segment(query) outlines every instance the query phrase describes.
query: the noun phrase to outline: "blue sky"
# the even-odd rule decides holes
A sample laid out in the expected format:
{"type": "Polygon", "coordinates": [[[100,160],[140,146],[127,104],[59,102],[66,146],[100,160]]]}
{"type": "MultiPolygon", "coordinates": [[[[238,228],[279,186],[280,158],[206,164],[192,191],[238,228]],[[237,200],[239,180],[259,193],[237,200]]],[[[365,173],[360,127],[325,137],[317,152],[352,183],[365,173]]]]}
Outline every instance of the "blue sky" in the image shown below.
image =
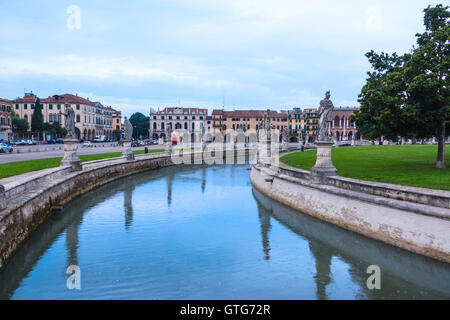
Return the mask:
{"type": "Polygon", "coordinates": [[[370,50],[401,53],[408,52],[415,42],[415,33],[423,31],[423,9],[430,4],[445,3],[445,1],[396,0],[349,1],[253,0],[208,0],[119,1],[11,0],[0,0],[0,37],[2,46],[0,52],[0,97],[12,99],[32,90],[42,97],[60,93],[75,93],[99,101],[123,111],[126,116],[138,111],[148,114],[150,108],[169,106],[196,107],[237,109],[310,107],[317,106],[325,91],[330,89],[335,106],[355,106],[369,66],[364,54],[370,50]],[[67,25],[68,17],[67,8],[72,5],[80,7],[80,29],[70,29],[67,25]]]}

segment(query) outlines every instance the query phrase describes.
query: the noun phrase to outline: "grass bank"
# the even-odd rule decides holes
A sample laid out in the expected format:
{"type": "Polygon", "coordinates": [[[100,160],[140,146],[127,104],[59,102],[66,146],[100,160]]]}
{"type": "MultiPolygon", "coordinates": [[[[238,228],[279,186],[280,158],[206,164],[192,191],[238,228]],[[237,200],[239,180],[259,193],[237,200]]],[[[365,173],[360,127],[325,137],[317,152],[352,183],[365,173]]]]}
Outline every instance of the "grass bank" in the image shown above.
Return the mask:
{"type": "MultiPolygon", "coordinates": [[[[0,179],[25,173],[49,168],[58,167],[63,157],[57,157],[55,158],[51,158],[30,160],[14,162],[0,164],[0,179]]],[[[112,158],[120,157],[122,152],[113,152],[111,153],[107,153],[84,155],[79,155],[80,160],[83,162],[112,158]]],[[[149,153],[153,153],[164,152],[161,148],[156,150],[149,150],[149,153]]],[[[132,152],[136,155],[145,153],[144,150],[137,150],[132,152]]]]}
{"type": "MultiPolygon", "coordinates": [[[[332,159],[334,164],[338,171],[339,176],[363,180],[389,183],[435,189],[450,190],[450,145],[446,144],[446,169],[436,169],[435,165],[437,153],[437,145],[411,145],[389,146],[375,146],[344,148],[337,148],[332,150],[332,159]]],[[[285,164],[300,169],[309,170],[314,166],[316,158],[316,150],[312,150],[305,152],[297,152],[286,155],[280,158],[280,161],[285,164]]]]}

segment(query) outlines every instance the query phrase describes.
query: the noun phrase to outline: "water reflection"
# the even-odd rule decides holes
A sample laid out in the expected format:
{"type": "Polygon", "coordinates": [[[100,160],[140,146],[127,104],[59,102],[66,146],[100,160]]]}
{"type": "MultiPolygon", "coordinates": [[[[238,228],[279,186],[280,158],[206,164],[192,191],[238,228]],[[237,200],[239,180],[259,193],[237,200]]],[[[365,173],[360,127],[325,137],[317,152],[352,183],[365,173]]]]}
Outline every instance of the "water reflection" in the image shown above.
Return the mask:
{"type": "MultiPolygon", "coordinates": [[[[450,269],[449,265],[367,238],[304,214],[300,213],[265,196],[257,190],[253,188],[253,194],[258,203],[258,207],[260,216],[269,214],[296,234],[309,242],[309,249],[314,258],[316,271],[314,278],[316,285],[316,299],[328,299],[327,286],[334,281],[331,270],[333,256],[344,262],[349,266],[348,272],[353,282],[359,285],[360,292],[358,297],[370,299],[436,299],[450,297],[450,269]],[[381,269],[382,290],[367,290],[366,281],[369,275],[365,272],[370,265],[378,265],[381,269]]],[[[269,247],[268,238],[263,236],[263,248],[269,247]]]]}
{"type": "Polygon", "coordinates": [[[133,220],[133,208],[132,199],[133,193],[135,189],[134,185],[129,188],[125,189],[123,193],[124,197],[124,202],[125,222],[125,228],[128,232],[132,224],[133,220]]]}
{"type": "Polygon", "coordinates": [[[261,232],[263,251],[265,256],[265,260],[270,260],[270,245],[269,234],[271,227],[271,221],[270,223],[271,216],[269,212],[263,207],[258,203],[258,214],[261,228],[261,232]]]}

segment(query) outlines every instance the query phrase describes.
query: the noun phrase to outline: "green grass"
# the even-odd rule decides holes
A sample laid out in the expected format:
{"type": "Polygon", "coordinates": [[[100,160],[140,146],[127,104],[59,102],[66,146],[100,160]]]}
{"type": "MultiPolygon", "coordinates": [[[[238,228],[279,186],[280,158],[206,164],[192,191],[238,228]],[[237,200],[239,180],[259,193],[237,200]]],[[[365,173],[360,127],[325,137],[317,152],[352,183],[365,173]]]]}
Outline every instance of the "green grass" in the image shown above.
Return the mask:
{"type": "MultiPolygon", "coordinates": [[[[58,157],[56,158],[51,158],[22,161],[0,164],[0,179],[17,175],[25,173],[49,168],[58,167],[63,157],[58,157]]],[[[120,157],[122,152],[114,152],[112,153],[93,154],[87,155],[79,155],[80,160],[83,162],[112,158],[120,157]]],[[[143,150],[137,150],[132,152],[137,155],[142,154],[146,152],[143,150]]],[[[165,152],[161,149],[156,150],[149,150],[149,153],[165,152]]]]}
{"type": "MultiPolygon", "coordinates": [[[[435,165],[437,153],[437,145],[405,145],[403,146],[373,146],[349,148],[337,148],[332,150],[332,160],[340,176],[345,177],[363,180],[389,183],[435,189],[450,190],[450,145],[446,145],[446,169],[436,169],[435,165]]],[[[291,153],[280,158],[280,161],[285,164],[300,169],[309,170],[314,166],[316,158],[316,150],[311,150],[303,153],[299,152],[291,153]]]]}

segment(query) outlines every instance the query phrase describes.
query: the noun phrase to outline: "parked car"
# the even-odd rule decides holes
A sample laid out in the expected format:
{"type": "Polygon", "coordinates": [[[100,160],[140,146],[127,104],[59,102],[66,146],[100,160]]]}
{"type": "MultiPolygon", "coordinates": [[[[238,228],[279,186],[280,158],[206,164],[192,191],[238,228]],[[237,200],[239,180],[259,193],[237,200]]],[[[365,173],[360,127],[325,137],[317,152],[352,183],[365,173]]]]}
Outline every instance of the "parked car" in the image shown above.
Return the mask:
{"type": "Polygon", "coordinates": [[[9,145],[6,143],[2,143],[0,146],[0,153],[13,152],[13,148],[9,145]]]}
{"type": "Polygon", "coordinates": [[[93,143],[89,141],[84,141],[83,143],[83,147],[93,147],[93,143]]]}
{"type": "Polygon", "coordinates": [[[139,143],[137,141],[133,140],[131,142],[131,147],[138,147],[139,145],[139,143]]]}
{"type": "Polygon", "coordinates": [[[57,145],[58,144],[62,144],[64,142],[63,139],[59,138],[57,139],[56,140],[57,145]]]}
{"type": "Polygon", "coordinates": [[[17,141],[14,143],[16,146],[24,145],[28,144],[24,141],[26,140],[21,140],[17,141]]]}

